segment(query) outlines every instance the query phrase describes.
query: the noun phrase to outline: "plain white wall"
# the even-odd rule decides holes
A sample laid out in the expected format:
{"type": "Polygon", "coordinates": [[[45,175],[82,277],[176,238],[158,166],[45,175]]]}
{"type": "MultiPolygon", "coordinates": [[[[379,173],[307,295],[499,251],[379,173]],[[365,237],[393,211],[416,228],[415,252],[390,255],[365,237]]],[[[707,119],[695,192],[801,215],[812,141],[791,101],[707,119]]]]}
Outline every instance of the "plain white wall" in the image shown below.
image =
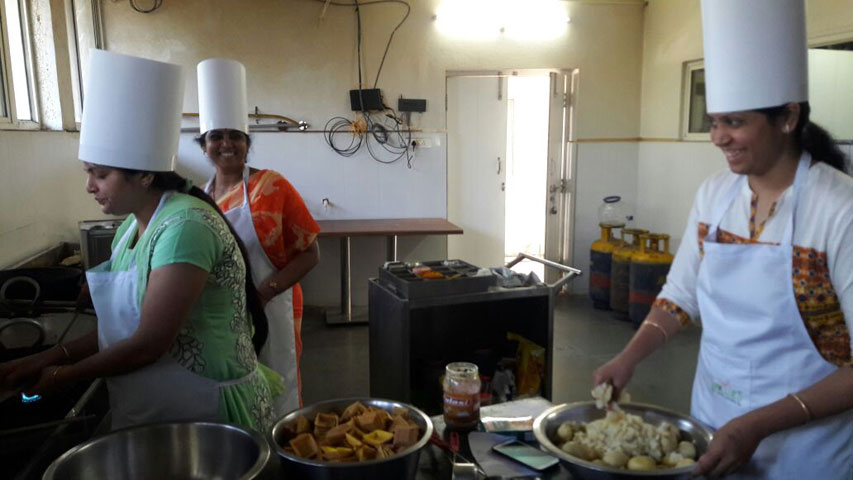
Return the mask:
{"type": "MultiPolygon", "coordinates": [[[[722,154],[708,141],[681,141],[679,132],[682,95],[682,71],[684,63],[703,58],[700,0],[651,0],[647,8],[644,29],[641,129],[642,140],[639,146],[637,170],[637,224],[651,230],[672,235],[671,249],[673,254],[680,242],[696,189],[707,176],[726,167],[722,154]]],[[[806,0],[807,30],[810,45],[853,40],[853,2],[841,0],[806,0]]],[[[816,75],[826,82],[840,74],[828,70],[816,75]]],[[[812,81],[810,95],[815,97],[814,88],[822,86],[812,81]]],[[[843,55],[849,52],[824,54],[828,57],[843,55]]],[[[815,118],[820,119],[822,114],[815,108],[815,118]]],[[[811,68],[822,68],[812,61],[811,68]]]]}
{"type": "MultiPolygon", "coordinates": [[[[564,2],[571,19],[567,33],[555,40],[526,42],[501,38],[486,41],[453,39],[437,33],[433,17],[439,0],[412,1],[412,14],[396,34],[379,82],[387,103],[394,105],[398,96],[427,99],[427,113],[413,115],[413,125],[438,138],[441,146],[420,152],[413,168],[376,166],[363,153],[351,158],[338,157],[327,148],[319,133],[255,134],[257,145],[250,159],[260,165],[280,168],[292,179],[319,218],[444,215],[441,211],[446,198],[445,172],[441,172],[446,156],[444,99],[447,70],[490,70],[520,68],[578,68],[580,72],[575,137],[604,144],[639,135],[640,83],[644,2],[564,2]],[[338,208],[324,211],[316,202],[328,196],[338,208]]],[[[357,86],[355,19],[352,9],[330,6],[323,20],[318,19],[324,4],[300,0],[255,0],[246,3],[229,0],[184,0],[165,3],[152,14],[135,13],[125,1],[102,2],[106,41],[110,50],[178,63],[188,68],[184,111],[197,112],[195,64],[206,57],[221,56],[238,59],[248,68],[249,106],[309,122],[313,128],[321,128],[329,118],[339,115],[350,117],[347,91],[357,86]]],[[[82,188],[83,176],[65,162],[76,158],[76,134],[8,132],[1,134],[0,165],[16,174],[0,177],[0,192],[41,192],[36,201],[32,194],[5,195],[0,226],[0,265],[8,265],[60,241],[78,241],[77,221],[102,217],[82,188]],[[19,175],[21,161],[40,168],[24,178],[19,175]],[[42,141],[42,135],[56,135],[64,141],[42,141]],[[73,188],[51,188],[68,182],[73,188]]],[[[362,7],[364,34],[363,44],[365,84],[372,85],[387,38],[404,11],[393,3],[362,7]]],[[[338,302],[338,246],[335,240],[321,241],[322,263],[304,282],[307,303],[326,305],[338,302]]],[[[384,240],[366,237],[353,242],[354,302],[365,304],[366,278],[373,275],[384,259],[384,240]]],[[[399,250],[403,259],[441,258],[447,253],[444,237],[401,238],[399,250]]],[[[207,175],[190,142],[190,134],[182,135],[180,169],[200,182],[207,175]]],[[[591,167],[585,181],[594,184],[610,181],[613,173],[591,167]]],[[[600,148],[580,148],[577,161],[597,165],[600,148]]],[[[598,229],[595,225],[577,225],[577,231],[598,229]]]]}

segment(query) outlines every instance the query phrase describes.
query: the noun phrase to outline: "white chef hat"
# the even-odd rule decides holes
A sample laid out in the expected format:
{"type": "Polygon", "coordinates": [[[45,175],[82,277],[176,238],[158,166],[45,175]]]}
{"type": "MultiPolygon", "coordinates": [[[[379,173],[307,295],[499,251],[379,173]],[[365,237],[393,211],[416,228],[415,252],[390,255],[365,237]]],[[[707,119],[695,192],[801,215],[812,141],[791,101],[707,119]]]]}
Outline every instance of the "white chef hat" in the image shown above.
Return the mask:
{"type": "Polygon", "coordinates": [[[148,171],[173,171],[179,140],[184,84],[183,68],[177,65],[93,49],[90,54],[89,69],[84,103],[78,156],[80,160],[99,165],[148,171]]]}
{"type": "Polygon", "coordinates": [[[707,111],[711,114],[756,109],[777,106],[790,102],[808,101],[807,66],[807,49],[804,0],[701,0],[706,77],[707,111]]]}
{"type": "Polygon", "coordinates": [[[199,103],[199,127],[202,134],[214,129],[229,129],[238,130],[248,134],[248,116],[246,78],[246,72],[244,67],[241,63],[234,60],[219,58],[211,58],[200,62],[197,67],[199,103]]]}

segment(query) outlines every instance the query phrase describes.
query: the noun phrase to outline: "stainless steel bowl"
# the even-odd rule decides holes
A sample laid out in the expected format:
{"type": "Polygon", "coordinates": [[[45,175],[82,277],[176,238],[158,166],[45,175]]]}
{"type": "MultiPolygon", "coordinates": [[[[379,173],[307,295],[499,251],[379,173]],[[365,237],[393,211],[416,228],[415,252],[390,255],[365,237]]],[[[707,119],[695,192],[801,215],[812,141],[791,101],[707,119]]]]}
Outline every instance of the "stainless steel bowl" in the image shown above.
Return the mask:
{"type": "Polygon", "coordinates": [[[43,480],[104,478],[132,480],[137,479],[253,479],[259,476],[270,459],[271,449],[266,439],[258,432],[231,425],[212,423],[170,423],[146,425],[119,430],[86,442],[73,448],[55,460],[44,473],[43,480]]]}
{"type": "Polygon", "coordinates": [[[281,461],[280,470],[281,478],[320,480],[378,479],[411,480],[415,478],[420,453],[433,433],[433,424],[426,414],[414,406],[396,401],[370,398],[349,398],[324,401],[290,412],[276,422],[271,431],[271,442],[281,461]],[[285,451],[282,447],[285,437],[285,426],[294,422],[302,415],[312,420],[318,412],[335,412],[340,413],[349,405],[357,401],[367,406],[379,408],[390,412],[394,407],[408,409],[412,419],[421,429],[422,435],[418,442],[407,450],[391,458],[352,463],[331,463],[301,458],[285,451]]]}
{"type": "MultiPolygon", "coordinates": [[[[535,419],[533,428],[536,439],[544,449],[558,457],[574,476],[582,480],[636,479],[643,478],[689,479],[694,466],[648,472],[631,471],[606,467],[571,456],[564,452],[549,439],[554,438],[557,428],[564,422],[588,422],[605,417],[605,412],[597,408],[592,400],[555,406],[545,411],[535,419]]],[[[668,422],[679,428],[682,440],[692,441],[696,447],[697,457],[705,452],[713,436],[712,429],[692,417],[657,406],[638,403],[620,403],[620,407],[628,413],[637,415],[650,424],[657,425],[664,421],[668,422]]]]}

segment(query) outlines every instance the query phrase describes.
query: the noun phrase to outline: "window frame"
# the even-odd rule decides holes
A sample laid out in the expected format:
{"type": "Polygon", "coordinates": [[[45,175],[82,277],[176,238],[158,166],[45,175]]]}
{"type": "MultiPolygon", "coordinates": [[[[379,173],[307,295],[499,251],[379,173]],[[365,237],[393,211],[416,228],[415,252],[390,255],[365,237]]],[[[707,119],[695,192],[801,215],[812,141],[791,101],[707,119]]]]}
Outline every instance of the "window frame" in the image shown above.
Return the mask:
{"type": "Polygon", "coordinates": [[[24,62],[25,75],[27,79],[27,93],[32,119],[28,120],[22,120],[17,117],[17,109],[15,93],[15,86],[11,61],[10,43],[8,38],[9,30],[7,26],[8,19],[5,1],[0,1],[0,65],[2,78],[0,83],[4,100],[6,105],[6,115],[0,116],[0,130],[36,130],[41,128],[36,75],[33,58],[32,31],[30,21],[29,6],[25,0],[15,0],[18,5],[18,16],[16,20],[20,22],[24,62]]]}
{"type": "Polygon", "coordinates": [[[682,140],[689,141],[703,141],[710,142],[710,137],[709,132],[689,132],[690,114],[693,98],[691,85],[693,72],[705,69],[704,60],[684,61],[682,72],[682,94],[680,128],[680,136],[682,140]]]}
{"type": "Polygon", "coordinates": [[[69,37],[69,63],[71,68],[72,94],[75,121],[78,131],[81,126],[83,100],[85,95],[83,74],[82,55],[80,45],[81,33],[76,13],[78,5],[81,10],[87,9],[90,13],[92,24],[88,43],[99,49],[105,49],[101,7],[99,0],[65,0],[69,37]]]}

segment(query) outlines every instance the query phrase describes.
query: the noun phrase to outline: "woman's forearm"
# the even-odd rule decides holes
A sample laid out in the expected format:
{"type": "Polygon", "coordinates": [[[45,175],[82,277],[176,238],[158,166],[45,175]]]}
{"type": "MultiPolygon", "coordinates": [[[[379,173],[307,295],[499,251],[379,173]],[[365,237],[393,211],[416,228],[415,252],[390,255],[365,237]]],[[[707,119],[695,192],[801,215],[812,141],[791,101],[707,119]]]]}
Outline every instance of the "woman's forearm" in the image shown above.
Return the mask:
{"type": "Polygon", "coordinates": [[[262,295],[267,294],[271,297],[285,291],[293,286],[318,264],[320,256],[318,242],[315,240],[309,247],[295,256],[284,268],[272,274],[257,288],[262,295]],[[270,289],[270,282],[275,282],[276,288],[272,291],[266,292],[265,290],[270,289]]]}
{"type": "Polygon", "coordinates": [[[74,381],[125,374],[155,362],[159,357],[153,355],[151,350],[145,343],[143,339],[134,336],[118,342],[103,351],[97,351],[97,333],[94,334],[96,353],[88,355],[75,363],[64,366],[59,374],[67,381],[74,381]]]}
{"type": "Polygon", "coordinates": [[[681,330],[681,326],[676,317],[657,307],[652,307],[650,312],[636,333],[619,355],[622,360],[633,367],[660,347],[681,330]]]}
{"type": "Polygon", "coordinates": [[[745,414],[744,419],[758,431],[763,438],[777,432],[798,426],[808,422],[824,418],[844,412],[853,408],[853,367],[845,367],[839,369],[810,387],[798,392],[792,392],[796,397],[789,395],[782,398],[773,403],[745,414]]]}

